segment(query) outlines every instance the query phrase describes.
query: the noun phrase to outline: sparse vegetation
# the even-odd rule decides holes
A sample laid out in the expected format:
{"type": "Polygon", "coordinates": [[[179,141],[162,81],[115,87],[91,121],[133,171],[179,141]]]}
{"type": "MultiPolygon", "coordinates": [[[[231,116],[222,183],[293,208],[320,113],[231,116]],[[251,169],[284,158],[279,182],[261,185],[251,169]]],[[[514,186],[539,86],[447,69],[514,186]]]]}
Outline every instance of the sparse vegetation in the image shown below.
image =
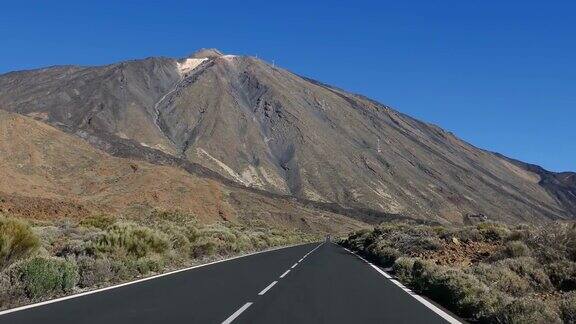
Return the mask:
{"type": "Polygon", "coordinates": [[[15,261],[28,255],[38,248],[39,244],[39,240],[33,232],[28,224],[20,220],[7,218],[0,215],[0,269],[1,269],[9,265],[15,261]]]}
{"type": "Polygon", "coordinates": [[[433,299],[459,315],[470,320],[485,323],[575,323],[576,313],[576,225],[572,223],[556,223],[541,228],[528,225],[511,226],[495,223],[486,223],[456,228],[399,222],[383,224],[371,230],[358,231],[340,242],[343,246],[356,250],[374,262],[386,267],[392,267],[393,274],[401,281],[415,290],[433,299]]]}
{"type": "Polygon", "coordinates": [[[78,273],[76,264],[72,261],[65,260],[54,258],[35,257],[25,261],[18,266],[16,270],[18,278],[22,283],[28,297],[33,298],[44,296],[49,296],[64,292],[70,292],[76,284],[78,280],[78,273]]]}
{"type": "Polygon", "coordinates": [[[224,222],[207,225],[198,223],[195,217],[184,213],[163,211],[142,215],[138,218],[126,219],[109,215],[99,215],[77,220],[63,219],[55,221],[40,221],[28,223],[18,219],[4,216],[0,217],[0,308],[6,308],[70,293],[84,289],[94,288],[124,281],[221,257],[279,246],[315,240],[316,236],[298,231],[274,228],[258,222],[247,224],[224,222]]]}

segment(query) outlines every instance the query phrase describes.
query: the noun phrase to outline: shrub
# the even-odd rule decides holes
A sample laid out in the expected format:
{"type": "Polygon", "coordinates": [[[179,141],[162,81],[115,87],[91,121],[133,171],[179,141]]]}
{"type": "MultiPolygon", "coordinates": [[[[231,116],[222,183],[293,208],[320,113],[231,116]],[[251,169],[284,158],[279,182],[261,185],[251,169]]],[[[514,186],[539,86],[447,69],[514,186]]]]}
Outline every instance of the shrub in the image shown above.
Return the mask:
{"type": "Polygon", "coordinates": [[[530,250],[527,245],[520,241],[510,241],[506,243],[505,250],[506,254],[510,257],[514,258],[521,257],[525,257],[530,255],[530,250]]]}
{"type": "Polygon", "coordinates": [[[192,254],[194,258],[198,258],[215,255],[218,251],[218,247],[219,243],[216,239],[209,237],[202,237],[192,244],[192,249],[191,247],[192,254]]]}
{"type": "Polygon", "coordinates": [[[482,235],[484,240],[491,241],[500,241],[504,240],[509,236],[511,232],[505,225],[496,223],[481,223],[477,225],[478,232],[482,235]]]}
{"type": "Polygon", "coordinates": [[[490,289],[472,275],[463,272],[459,270],[435,265],[429,261],[415,260],[412,272],[412,284],[425,294],[459,314],[463,316],[478,319],[485,318],[496,311],[503,303],[507,298],[496,291],[490,289]]]}
{"type": "Polygon", "coordinates": [[[568,323],[575,323],[576,308],[576,223],[559,222],[541,228],[528,225],[519,225],[512,228],[499,223],[485,223],[459,228],[438,228],[426,225],[393,223],[380,225],[370,232],[365,230],[350,235],[343,243],[386,266],[394,259],[393,272],[398,279],[457,313],[474,321],[496,323],[555,323],[563,320],[568,323]],[[444,244],[438,239],[451,240],[456,244],[444,244]],[[438,248],[440,253],[427,252],[438,248]],[[410,255],[429,259],[409,258],[410,255]]]}
{"type": "Polygon", "coordinates": [[[437,274],[434,274],[438,271],[439,267],[432,263],[432,262],[419,259],[416,259],[412,266],[412,271],[411,275],[412,279],[412,283],[415,288],[420,291],[427,291],[431,284],[431,279],[437,274]]]}
{"type": "MultiPolygon", "coordinates": [[[[479,229],[475,227],[469,227],[469,226],[456,230],[452,235],[457,238],[461,241],[466,243],[474,241],[482,241],[484,238],[479,229]]],[[[446,234],[445,237],[447,236],[446,234]]]]}
{"type": "Polygon", "coordinates": [[[71,291],[78,281],[78,273],[76,264],[70,261],[60,259],[50,258],[35,257],[21,264],[20,269],[20,279],[24,285],[27,295],[32,298],[47,296],[59,293],[71,291]]]}
{"type": "Polygon", "coordinates": [[[144,227],[132,224],[115,224],[109,228],[107,232],[92,246],[97,252],[112,253],[119,253],[138,258],[146,256],[152,253],[163,253],[167,251],[169,247],[168,239],[163,233],[144,227]]]}
{"type": "Polygon", "coordinates": [[[374,252],[377,259],[378,263],[382,265],[387,267],[393,265],[397,258],[401,257],[401,253],[396,249],[389,247],[384,247],[374,252]]]}
{"type": "Polygon", "coordinates": [[[86,227],[92,227],[104,230],[106,229],[115,223],[115,219],[112,216],[104,214],[100,214],[91,216],[85,218],[80,221],[80,225],[86,227]]]}
{"type": "Polygon", "coordinates": [[[571,291],[576,290],[576,263],[570,261],[564,260],[549,264],[546,268],[548,274],[552,283],[558,290],[565,291],[571,291]]]}
{"type": "Polygon", "coordinates": [[[145,275],[149,274],[151,272],[159,272],[163,267],[163,263],[161,259],[157,258],[150,257],[147,257],[143,258],[137,259],[134,265],[140,274],[145,275]]]}
{"type": "Polygon", "coordinates": [[[129,280],[139,275],[139,272],[136,265],[134,259],[124,259],[122,260],[111,260],[111,266],[112,272],[116,281],[122,281],[129,280]]]}
{"type": "Polygon", "coordinates": [[[501,323],[535,324],[550,323],[562,323],[562,322],[559,316],[557,308],[553,302],[528,298],[520,298],[511,302],[494,314],[494,321],[501,323]]]}
{"type": "Polygon", "coordinates": [[[530,238],[535,229],[529,225],[522,224],[517,226],[511,231],[511,232],[507,239],[510,240],[521,241],[525,241],[530,238]]]}
{"type": "Polygon", "coordinates": [[[572,293],[564,297],[560,303],[559,307],[560,309],[560,313],[562,320],[566,323],[576,323],[576,293],[572,293]]]}
{"type": "Polygon", "coordinates": [[[471,271],[478,279],[491,288],[500,290],[513,296],[521,296],[525,294],[533,292],[532,286],[529,281],[511,270],[507,267],[482,263],[472,267],[471,271]]]}
{"type": "Polygon", "coordinates": [[[435,237],[418,237],[414,242],[417,251],[419,249],[431,251],[439,250],[442,246],[442,242],[439,238],[435,237]]]}
{"type": "Polygon", "coordinates": [[[360,250],[364,248],[365,246],[369,245],[368,241],[371,234],[371,231],[368,229],[363,229],[356,232],[349,237],[346,244],[348,247],[354,250],[360,250]]]}
{"type": "Polygon", "coordinates": [[[533,288],[537,291],[548,291],[552,290],[553,286],[547,274],[543,270],[540,266],[537,261],[532,258],[516,258],[512,259],[507,259],[500,261],[495,264],[498,266],[504,266],[508,268],[527,280],[533,288]]]}
{"type": "Polygon", "coordinates": [[[0,217],[0,269],[4,268],[15,261],[29,255],[37,249],[40,244],[39,240],[32,230],[29,225],[19,220],[11,218],[0,217]]]}
{"type": "Polygon", "coordinates": [[[393,272],[398,279],[403,282],[409,284],[411,281],[412,275],[412,271],[415,260],[414,258],[402,257],[398,257],[394,263],[393,268],[393,272]]]}
{"type": "Polygon", "coordinates": [[[106,258],[99,258],[95,259],[89,256],[82,256],[78,258],[77,263],[79,270],[79,287],[90,287],[102,284],[110,281],[113,277],[112,266],[110,261],[106,258]]]}

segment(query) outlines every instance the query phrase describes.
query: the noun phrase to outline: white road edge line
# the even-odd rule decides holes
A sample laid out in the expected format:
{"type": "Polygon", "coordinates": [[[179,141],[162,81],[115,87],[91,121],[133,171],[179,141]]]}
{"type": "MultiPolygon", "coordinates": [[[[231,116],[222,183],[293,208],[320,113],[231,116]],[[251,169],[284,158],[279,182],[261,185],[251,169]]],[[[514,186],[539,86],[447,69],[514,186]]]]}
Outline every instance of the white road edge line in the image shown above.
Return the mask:
{"type": "Polygon", "coordinates": [[[2,311],[0,311],[0,316],[11,313],[33,308],[59,302],[71,299],[77,298],[118,288],[151,280],[170,275],[216,264],[233,260],[258,254],[270,252],[282,249],[294,247],[308,244],[310,243],[304,243],[302,244],[297,244],[260,251],[237,256],[226,259],[214,261],[168,272],[132,281],[111,286],[62,297],[33,304],[26,305],[2,311]]]}
{"type": "Polygon", "coordinates": [[[288,270],[281,275],[280,274],[280,278],[284,278],[291,270],[288,270]]]}
{"type": "Polygon", "coordinates": [[[234,319],[235,319],[243,312],[247,309],[254,303],[251,302],[249,302],[245,304],[240,308],[224,321],[223,320],[222,324],[228,324],[232,323],[234,319]]]}
{"type": "Polygon", "coordinates": [[[278,281],[274,281],[270,284],[259,293],[257,294],[261,296],[263,295],[275,285],[279,282],[278,281]]]}
{"type": "Polygon", "coordinates": [[[344,249],[346,250],[368,264],[379,273],[389,280],[394,284],[400,288],[409,295],[411,296],[428,308],[447,321],[452,324],[461,324],[463,323],[453,317],[424,298],[411,290],[398,281],[394,279],[388,274],[377,266],[369,262],[357,254],[345,248],[344,249]]]}

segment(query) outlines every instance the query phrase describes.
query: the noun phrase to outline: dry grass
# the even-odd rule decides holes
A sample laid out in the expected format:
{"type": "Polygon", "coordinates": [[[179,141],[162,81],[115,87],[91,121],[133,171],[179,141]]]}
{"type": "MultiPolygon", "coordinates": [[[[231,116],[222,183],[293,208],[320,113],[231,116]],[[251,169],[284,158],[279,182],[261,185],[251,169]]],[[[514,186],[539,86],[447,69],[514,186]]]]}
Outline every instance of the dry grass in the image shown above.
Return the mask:
{"type": "Polygon", "coordinates": [[[34,252],[39,247],[39,239],[32,231],[28,224],[23,221],[4,217],[0,215],[0,269],[2,269],[19,259],[24,257],[34,252]]]}

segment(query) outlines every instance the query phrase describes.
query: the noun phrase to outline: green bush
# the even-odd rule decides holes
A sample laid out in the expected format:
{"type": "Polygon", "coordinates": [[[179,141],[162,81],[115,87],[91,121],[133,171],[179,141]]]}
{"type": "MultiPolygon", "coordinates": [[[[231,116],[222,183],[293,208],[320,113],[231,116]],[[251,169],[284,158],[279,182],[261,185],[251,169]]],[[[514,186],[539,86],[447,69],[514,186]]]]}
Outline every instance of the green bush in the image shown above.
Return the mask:
{"type": "Polygon", "coordinates": [[[193,243],[191,248],[192,254],[194,258],[199,258],[211,256],[215,255],[218,251],[219,243],[217,239],[210,237],[202,237],[193,243]]]}
{"type": "Polygon", "coordinates": [[[410,284],[411,283],[413,267],[415,260],[414,258],[404,257],[399,257],[394,263],[393,268],[393,272],[396,277],[401,281],[405,283],[410,284]]]}
{"type": "Polygon", "coordinates": [[[147,257],[143,258],[137,259],[134,265],[140,274],[145,275],[149,274],[151,272],[158,272],[162,269],[164,265],[161,259],[157,258],[150,257],[147,257]]]}
{"type": "Polygon", "coordinates": [[[133,224],[115,224],[108,229],[106,233],[93,244],[93,248],[98,252],[123,254],[137,258],[144,257],[152,253],[156,253],[161,254],[166,252],[169,248],[169,241],[165,234],[146,227],[133,224]]]}
{"type": "Polygon", "coordinates": [[[411,243],[411,250],[415,252],[424,251],[433,251],[438,250],[442,247],[442,243],[441,240],[435,237],[416,237],[411,243]]]}
{"type": "Polygon", "coordinates": [[[351,235],[341,243],[386,267],[394,259],[393,270],[397,278],[414,289],[428,296],[454,312],[473,321],[493,323],[556,323],[562,321],[575,324],[576,297],[576,223],[559,222],[543,227],[527,225],[509,226],[497,223],[485,223],[457,228],[437,227],[411,223],[402,224],[394,223],[382,224],[370,231],[364,230],[351,235]],[[442,253],[428,253],[439,249],[442,253]],[[426,260],[409,256],[420,256],[426,260]]]}
{"type": "Polygon", "coordinates": [[[512,233],[505,225],[496,223],[492,223],[486,222],[488,223],[481,223],[477,225],[477,228],[484,240],[491,241],[502,241],[506,239],[512,233]]]}
{"type": "Polygon", "coordinates": [[[558,310],[554,302],[547,301],[528,298],[521,298],[512,301],[495,313],[492,321],[502,323],[513,323],[522,324],[563,323],[558,313],[558,310]]]}
{"type": "Polygon", "coordinates": [[[530,250],[528,246],[524,243],[520,241],[511,241],[507,242],[505,247],[505,251],[508,257],[516,258],[519,257],[525,257],[530,256],[530,250]]]}
{"type": "Polygon", "coordinates": [[[534,291],[529,281],[511,270],[507,267],[490,264],[481,263],[472,267],[470,272],[473,274],[481,281],[488,286],[506,293],[512,296],[522,296],[528,293],[532,293],[534,291]]]}
{"type": "Polygon", "coordinates": [[[521,225],[516,226],[511,232],[507,239],[509,240],[518,241],[524,241],[528,240],[534,231],[534,227],[525,224],[521,224],[521,225]]]}
{"type": "Polygon", "coordinates": [[[473,276],[462,272],[458,270],[438,266],[426,261],[416,260],[414,263],[412,273],[412,283],[424,293],[440,303],[455,311],[465,317],[480,317],[487,313],[490,313],[492,309],[498,306],[500,298],[485,285],[473,276]]]}
{"type": "Polygon", "coordinates": [[[38,238],[27,223],[13,218],[0,217],[0,269],[4,268],[15,261],[23,258],[31,254],[39,247],[40,243],[38,238]]]}
{"type": "MultiPolygon", "coordinates": [[[[478,228],[474,227],[465,227],[459,229],[452,233],[452,237],[453,236],[457,238],[461,241],[465,243],[471,242],[474,241],[481,241],[485,238],[484,237],[478,228]]],[[[446,234],[445,238],[448,236],[446,234]]]]}
{"type": "Polygon", "coordinates": [[[84,218],[80,222],[64,219],[52,223],[48,221],[38,222],[34,231],[27,223],[11,218],[0,217],[0,307],[17,306],[32,300],[70,292],[76,286],[86,288],[133,279],[139,276],[163,271],[167,265],[173,267],[186,265],[195,258],[205,258],[306,241],[314,237],[295,230],[275,229],[262,223],[251,226],[227,222],[205,225],[197,223],[191,215],[173,212],[153,212],[134,219],[137,223],[117,222],[115,218],[105,215],[97,215],[84,218]],[[47,256],[30,258],[41,244],[43,248],[42,254],[47,256]]]}
{"type": "Polygon", "coordinates": [[[550,291],[554,288],[548,276],[541,265],[534,259],[525,257],[523,258],[506,259],[496,263],[495,266],[503,266],[508,268],[528,281],[535,291],[541,292],[550,291]]]}
{"type": "Polygon", "coordinates": [[[80,221],[80,225],[86,227],[92,227],[104,230],[106,229],[115,223],[115,219],[112,216],[104,214],[100,214],[91,216],[85,218],[80,221]]]}
{"type": "Polygon", "coordinates": [[[36,257],[26,261],[20,265],[20,279],[24,285],[27,295],[31,298],[47,296],[64,292],[70,292],[78,281],[78,270],[76,264],[70,261],[60,259],[50,258],[36,257]]]}
{"type": "Polygon", "coordinates": [[[397,249],[389,247],[384,247],[375,251],[375,256],[380,264],[387,267],[393,265],[397,258],[398,259],[401,255],[401,254],[397,249]]]}

